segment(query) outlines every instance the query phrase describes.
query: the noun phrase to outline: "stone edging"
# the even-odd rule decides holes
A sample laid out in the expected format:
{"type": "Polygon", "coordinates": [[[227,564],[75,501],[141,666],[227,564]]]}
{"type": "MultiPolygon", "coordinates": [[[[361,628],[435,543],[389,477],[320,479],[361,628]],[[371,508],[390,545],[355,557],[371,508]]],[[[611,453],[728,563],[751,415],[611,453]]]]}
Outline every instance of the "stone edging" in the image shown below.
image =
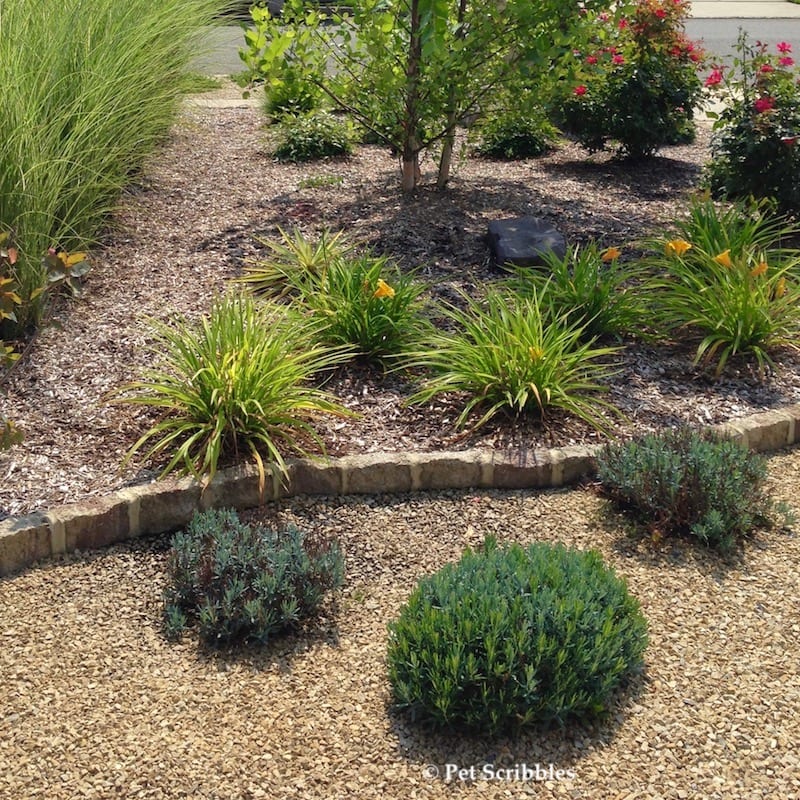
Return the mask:
{"type": "MultiPolygon", "coordinates": [[[[283,483],[275,474],[263,497],[259,495],[258,474],[252,464],[219,472],[205,489],[192,478],[173,479],[126,488],[104,497],[0,522],[0,576],[10,575],[42,559],[64,553],[101,547],[130,538],[175,530],[186,525],[196,510],[216,507],[251,508],[265,501],[303,494],[317,495],[395,493],[419,490],[482,488],[511,489],[559,487],[595,473],[599,445],[541,449],[512,454],[482,449],[448,452],[418,453],[380,453],[319,460],[299,459],[288,461],[289,475],[283,483]]],[[[764,412],[712,427],[716,431],[762,453],[800,442],[800,403],[780,410],[764,412]]]]}

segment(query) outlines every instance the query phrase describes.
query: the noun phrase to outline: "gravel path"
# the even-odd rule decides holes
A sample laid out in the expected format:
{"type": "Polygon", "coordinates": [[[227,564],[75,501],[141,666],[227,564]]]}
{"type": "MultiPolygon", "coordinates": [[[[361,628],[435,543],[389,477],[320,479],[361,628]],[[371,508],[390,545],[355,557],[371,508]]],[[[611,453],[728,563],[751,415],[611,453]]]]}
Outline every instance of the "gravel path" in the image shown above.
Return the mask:
{"type": "MultiPolygon", "coordinates": [[[[0,718],[0,798],[433,798],[457,796],[499,798],[800,798],[800,660],[796,649],[800,627],[800,539],[788,532],[760,533],[730,562],[679,541],[656,548],[627,536],[619,521],[600,514],[602,505],[590,487],[550,492],[451,492],[390,497],[296,498],[261,510],[262,515],[338,534],[346,551],[348,576],[343,594],[314,630],[282,639],[262,650],[233,654],[205,654],[192,638],[170,645],[158,632],[167,540],[160,538],[63,558],[0,583],[0,683],[6,696],[0,718]],[[385,674],[386,628],[420,576],[458,557],[465,545],[479,545],[487,533],[524,542],[540,539],[599,549],[640,599],[652,634],[644,672],[605,723],[497,740],[423,734],[388,709],[389,689],[385,674]],[[493,763],[497,780],[444,781],[447,763],[477,770],[493,763]],[[569,770],[572,777],[538,782],[521,777],[523,766],[533,770],[569,770]]],[[[771,457],[773,492],[800,509],[800,449],[771,457]]]]}

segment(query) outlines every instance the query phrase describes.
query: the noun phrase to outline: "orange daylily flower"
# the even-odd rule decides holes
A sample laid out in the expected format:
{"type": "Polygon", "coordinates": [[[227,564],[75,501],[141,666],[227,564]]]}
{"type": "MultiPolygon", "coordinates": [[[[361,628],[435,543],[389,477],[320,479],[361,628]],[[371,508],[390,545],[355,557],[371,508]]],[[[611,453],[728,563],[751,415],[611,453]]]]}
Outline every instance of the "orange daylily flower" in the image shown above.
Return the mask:
{"type": "Polygon", "coordinates": [[[733,265],[730,256],[730,249],[727,249],[713,258],[714,261],[718,264],[726,268],[730,269],[733,265]]]}
{"type": "Polygon", "coordinates": [[[378,282],[377,287],[373,294],[373,297],[378,298],[390,298],[395,296],[395,290],[387,283],[383,279],[379,279],[378,282]]]}
{"type": "Polygon", "coordinates": [[[774,294],[775,298],[779,298],[783,296],[786,291],[786,281],[784,277],[781,277],[776,285],[774,294]]]}
{"type": "Polygon", "coordinates": [[[621,254],[621,250],[617,247],[611,246],[602,251],[601,256],[601,262],[609,262],[614,260],[618,258],[621,254]]]}
{"type": "Polygon", "coordinates": [[[682,239],[675,239],[667,242],[665,246],[665,251],[667,255],[674,255],[679,257],[685,254],[692,246],[690,243],[682,239]]]}
{"type": "Polygon", "coordinates": [[[750,276],[755,278],[765,274],[768,269],[768,265],[766,261],[760,261],[750,272],[750,276]]]}

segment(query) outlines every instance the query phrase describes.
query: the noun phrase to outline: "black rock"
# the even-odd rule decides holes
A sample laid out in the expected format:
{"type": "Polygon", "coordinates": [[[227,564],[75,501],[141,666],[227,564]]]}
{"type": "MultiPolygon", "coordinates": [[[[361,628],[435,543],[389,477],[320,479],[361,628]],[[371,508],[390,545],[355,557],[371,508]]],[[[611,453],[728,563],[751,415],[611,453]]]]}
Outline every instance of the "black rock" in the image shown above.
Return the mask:
{"type": "Polygon", "coordinates": [[[564,236],[543,219],[532,217],[522,217],[490,221],[488,228],[488,240],[493,261],[496,266],[511,265],[523,267],[535,266],[544,264],[542,257],[543,253],[553,251],[559,258],[563,258],[566,252],[566,242],[564,236]]]}

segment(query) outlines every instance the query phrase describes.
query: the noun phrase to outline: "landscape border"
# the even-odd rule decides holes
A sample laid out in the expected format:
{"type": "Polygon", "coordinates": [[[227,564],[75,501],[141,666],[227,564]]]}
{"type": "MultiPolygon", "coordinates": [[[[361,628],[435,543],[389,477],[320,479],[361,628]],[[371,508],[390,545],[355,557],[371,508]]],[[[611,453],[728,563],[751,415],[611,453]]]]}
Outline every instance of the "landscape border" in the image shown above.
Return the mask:
{"type": "MultiPolygon", "coordinates": [[[[596,473],[596,455],[603,445],[575,445],[558,448],[538,448],[527,451],[497,451],[483,448],[460,451],[377,453],[331,458],[287,460],[288,473],[285,480],[273,469],[262,494],[255,465],[243,465],[221,471],[205,486],[192,478],[172,478],[124,488],[109,495],[0,521],[0,577],[8,576],[56,555],[104,547],[128,539],[174,531],[186,525],[197,510],[226,507],[242,510],[286,497],[305,495],[387,494],[454,489],[541,489],[565,486],[596,473]]],[[[757,413],[707,428],[759,452],[771,452],[800,442],[800,403],[782,409],[757,413]]]]}

